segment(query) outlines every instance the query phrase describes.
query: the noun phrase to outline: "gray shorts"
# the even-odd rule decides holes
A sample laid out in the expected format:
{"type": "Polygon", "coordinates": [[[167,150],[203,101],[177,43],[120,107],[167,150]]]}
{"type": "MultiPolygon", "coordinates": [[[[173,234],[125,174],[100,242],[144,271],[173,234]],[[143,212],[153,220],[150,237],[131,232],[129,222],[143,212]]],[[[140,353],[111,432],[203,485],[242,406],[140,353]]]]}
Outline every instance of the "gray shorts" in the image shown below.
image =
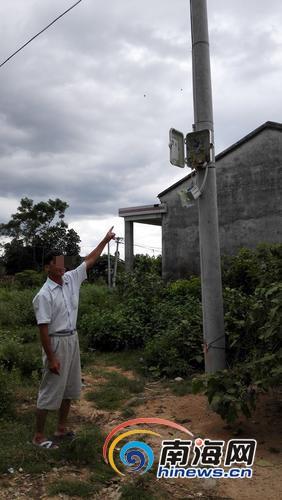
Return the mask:
{"type": "Polygon", "coordinates": [[[60,375],[54,374],[49,370],[47,357],[43,348],[42,349],[43,371],[43,375],[39,390],[37,401],[37,409],[55,410],[59,409],[63,399],[79,399],[81,390],[81,375],[80,354],[78,337],[77,332],[72,335],[59,337],[57,336],[51,336],[50,339],[53,352],[60,362],[60,375]]]}

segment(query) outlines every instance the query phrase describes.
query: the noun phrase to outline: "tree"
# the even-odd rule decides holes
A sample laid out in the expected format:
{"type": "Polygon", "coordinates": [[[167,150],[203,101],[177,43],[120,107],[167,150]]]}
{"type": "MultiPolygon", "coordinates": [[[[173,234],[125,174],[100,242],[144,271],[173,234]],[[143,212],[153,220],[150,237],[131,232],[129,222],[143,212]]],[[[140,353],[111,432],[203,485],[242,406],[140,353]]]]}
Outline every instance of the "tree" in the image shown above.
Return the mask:
{"type": "Polygon", "coordinates": [[[11,238],[10,242],[3,245],[4,251],[3,261],[9,274],[32,268],[37,270],[41,269],[44,257],[49,250],[54,249],[61,254],[75,255],[79,254],[80,249],[79,245],[80,241],[79,235],[72,229],[68,229],[68,226],[64,220],[65,212],[69,205],[58,198],[54,200],[50,199],[46,202],[42,201],[34,205],[33,200],[26,197],[21,199],[17,212],[11,216],[11,220],[5,224],[0,224],[0,236],[5,236],[11,238]]]}
{"type": "Polygon", "coordinates": [[[134,270],[142,274],[145,273],[149,273],[156,274],[160,276],[161,276],[162,272],[162,259],[161,255],[156,256],[158,257],[153,256],[149,256],[147,253],[146,255],[140,254],[136,254],[134,257],[134,270]]]}

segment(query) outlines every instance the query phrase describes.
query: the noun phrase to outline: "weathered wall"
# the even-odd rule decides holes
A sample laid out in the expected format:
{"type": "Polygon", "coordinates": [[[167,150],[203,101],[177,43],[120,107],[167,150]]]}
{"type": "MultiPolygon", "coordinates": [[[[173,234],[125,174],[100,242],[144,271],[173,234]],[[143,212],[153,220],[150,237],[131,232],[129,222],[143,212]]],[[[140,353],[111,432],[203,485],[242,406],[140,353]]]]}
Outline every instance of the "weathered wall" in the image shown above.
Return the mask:
{"type": "MultiPolygon", "coordinates": [[[[217,186],[221,253],[232,255],[242,246],[253,248],[258,244],[263,242],[276,243],[282,241],[281,233],[282,211],[281,205],[282,179],[282,130],[267,128],[224,156],[218,155],[217,168],[217,186]]],[[[191,184],[189,180],[160,197],[160,201],[167,204],[168,212],[163,217],[163,275],[165,279],[180,278],[199,272],[199,247],[197,202],[193,202],[189,208],[182,208],[178,192],[191,184]]]]}

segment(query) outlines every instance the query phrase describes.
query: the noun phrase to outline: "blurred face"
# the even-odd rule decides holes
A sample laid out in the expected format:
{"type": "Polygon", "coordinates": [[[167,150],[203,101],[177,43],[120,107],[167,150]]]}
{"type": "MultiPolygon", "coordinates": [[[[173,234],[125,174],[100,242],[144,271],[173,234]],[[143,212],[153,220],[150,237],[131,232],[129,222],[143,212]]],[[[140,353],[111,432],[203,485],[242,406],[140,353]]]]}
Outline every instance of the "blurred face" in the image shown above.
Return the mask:
{"type": "Polygon", "coordinates": [[[53,258],[49,265],[46,266],[46,269],[50,278],[56,280],[54,281],[58,280],[60,281],[65,272],[65,268],[64,257],[65,256],[61,255],[53,258]]]}

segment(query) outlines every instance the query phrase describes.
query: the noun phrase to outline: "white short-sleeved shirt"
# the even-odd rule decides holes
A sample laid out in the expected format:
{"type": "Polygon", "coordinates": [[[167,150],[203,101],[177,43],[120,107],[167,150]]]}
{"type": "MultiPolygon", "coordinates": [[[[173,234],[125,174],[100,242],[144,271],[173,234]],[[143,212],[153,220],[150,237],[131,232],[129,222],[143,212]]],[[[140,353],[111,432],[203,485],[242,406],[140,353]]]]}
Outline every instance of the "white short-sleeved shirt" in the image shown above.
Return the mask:
{"type": "Polygon", "coordinates": [[[63,276],[63,285],[60,285],[48,278],[33,300],[33,306],[37,322],[37,324],[49,324],[48,333],[50,334],[67,332],[76,329],[76,325],[79,299],[79,292],[81,284],[87,278],[86,265],[85,261],[74,270],[66,272],[63,276]]]}

